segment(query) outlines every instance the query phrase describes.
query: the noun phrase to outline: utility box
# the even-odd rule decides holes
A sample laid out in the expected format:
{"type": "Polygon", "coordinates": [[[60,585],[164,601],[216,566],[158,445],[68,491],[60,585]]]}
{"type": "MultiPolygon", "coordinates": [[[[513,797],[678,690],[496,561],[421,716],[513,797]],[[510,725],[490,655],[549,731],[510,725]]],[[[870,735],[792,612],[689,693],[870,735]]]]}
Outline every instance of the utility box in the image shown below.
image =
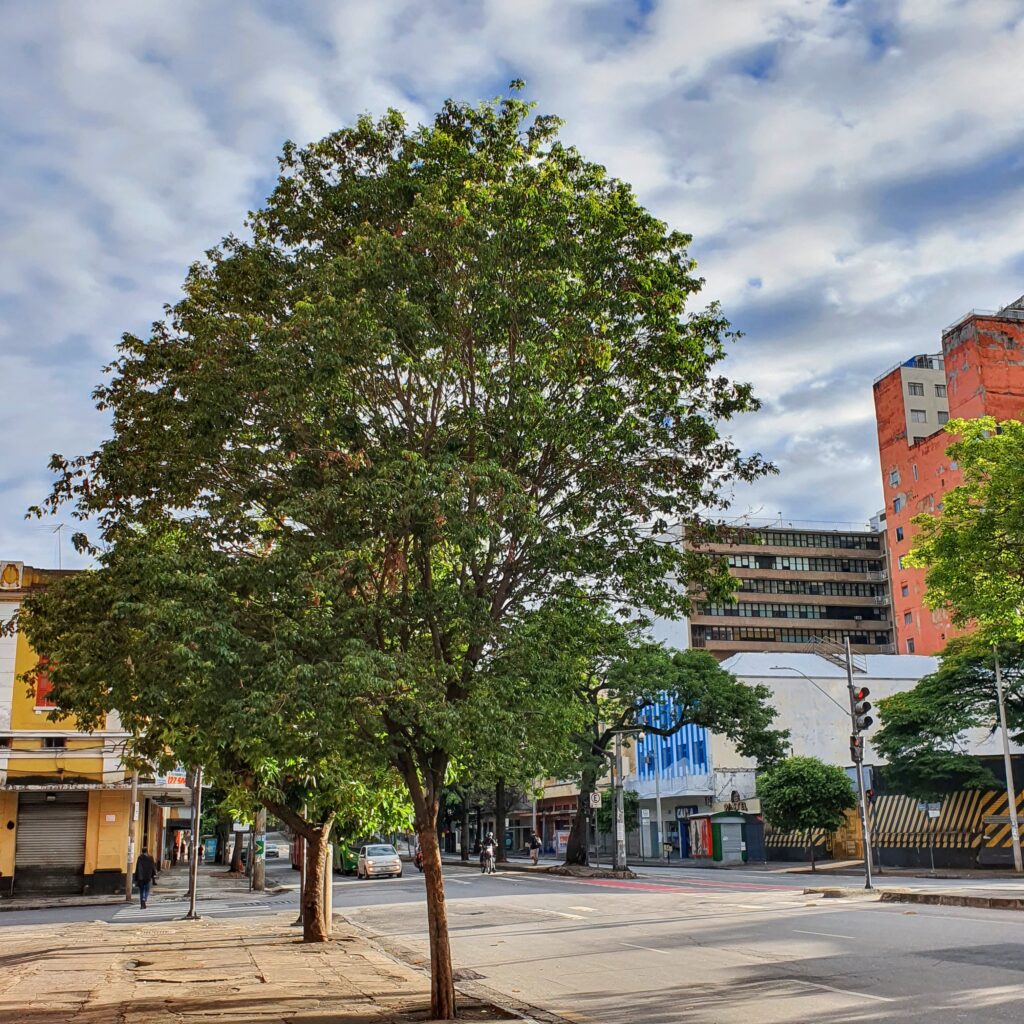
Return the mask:
{"type": "Polygon", "coordinates": [[[719,812],[691,816],[689,823],[691,842],[691,856],[707,858],[724,865],[744,863],[748,860],[747,839],[747,821],[743,814],[731,812],[719,812]]]}

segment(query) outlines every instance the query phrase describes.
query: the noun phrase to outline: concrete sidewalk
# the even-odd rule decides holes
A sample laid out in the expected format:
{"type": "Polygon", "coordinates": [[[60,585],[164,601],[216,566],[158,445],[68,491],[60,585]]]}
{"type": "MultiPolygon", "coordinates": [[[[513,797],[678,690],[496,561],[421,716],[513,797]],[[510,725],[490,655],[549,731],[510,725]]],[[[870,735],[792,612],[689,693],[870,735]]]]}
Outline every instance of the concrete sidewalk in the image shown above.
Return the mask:
{"type": "MultiPolygon", "coordinates": [[[[127,903],[123,893],[99,895],[29,896],[0,897],[0,911],[41,910],[68,907],[117,905],[127,903]]],[[[197,886],[199,900],[232,899],[249,894],[249,880],[244,876],[230,875],[224,865],[200,865],[197,886]]],[[[151,903],[156,904],[168,901],[185,901],[188,897],[189,878],[187,865],[180,864],[160,873],[151,894],[151,903]]],[[[294,887],[279,885],[268,878],[265,893],[271,896],[294,887]]],[[[134,890],[131,902],[138,903],[138,892],[134,890]]]]}
{"type": "MultiPolygon", "coordinates": [[[[209,920],[118,927],[100,923],[18,927],[5,930],[0,955],[0,1024],[211,1024],[215,1022],[286,1022],[290,1024],[422,1024],[429,1016],[429,978],[422,972],[394,960],[344,922],[336,919],[333,942],[305,946],[289,926],[291,914],[253,922],[209,920]]],[[[513,1014],[466,997],[461,1001],[462,1020],[485,1022],[522,1019],[513,1014]]]]}

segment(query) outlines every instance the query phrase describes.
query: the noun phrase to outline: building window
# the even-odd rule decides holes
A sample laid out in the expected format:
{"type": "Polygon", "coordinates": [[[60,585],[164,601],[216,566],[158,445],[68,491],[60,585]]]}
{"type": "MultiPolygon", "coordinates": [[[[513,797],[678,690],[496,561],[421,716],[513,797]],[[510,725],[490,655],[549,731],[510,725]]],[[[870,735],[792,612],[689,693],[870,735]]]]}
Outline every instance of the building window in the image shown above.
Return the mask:
{"type": "Polygon", "coordinates": [[[904,625],[912,625],[913,621],[913,613],[909,611],[904,613],[904,625]]]}
{"type": "Polygon", "coordinates": [[[895,532],[897,541],[902,541],[904,538],[904,527],[897,527],[895,532]]]}
{"type": "Polygon", "coordinates": [[[898,486],[900,482],[900,477],[898,468],[896,468],[889,471],[889,484],[892,488],[898,486]]]}
{"type": "Polygon", "coordinates": [[[900,569],[903,570],[905,567],[904,562],[905,556],[898,556],[898,564],[900,569]]]}
{"type": "Polygon", "coordinates": [[[36,673],[35,692],[35,708],[53,708],[57,706],[50,696],[52,689],[52,682],[48,672],[43,668],[36,673]]]}
{"type": "Polygon", "coordinates": [[[908,393],[912,396],[924,396],[924,384],[917,382],[908,382],[908,393]]]}
{"type": "Polygon", "coordinates": [[[947,397],[947,385],[943,384],[935,384],[935,393],[936,397],[945,398],[947,397]]]}
{"type": "Polygon", "coordinates": [[[926,410],[918,409],[911,409],[911,422],[916,423],[923,423],[927,422],[927,414],[926,410]]]}
{"type": "Polygon", "coordinates": [[[0,749],[6,749],[10,748],[11,744],[11,737],[0,737],[0,749]]]}
{"type": "Polygon", "coordinates": [[[907,650],[907,654],[915,654],[915,642],[913,638],[908,638],[906,642],[907,650]]]}
{"type": "Polygon", "coordinates": [[[899,513],[902,508],[902,497],[896,497],[893,501],[893,509],[894,513],[899,513]]]}
{"type": "Polygon", "coordinates": [[[909,586],[906,582],[901,585],[901,597],[909,597],[909,586]]]}
{"type": "Polygon", "coordinates": [[[916,482],[919,479],[918,468],[916,463],[912,465],[912,470],[913,478],[916,482]]]}
{"type": "Polygon", "coordinates": [[[923,442],[926,438],[923,436],[915,436],[913,439],[913,444],[917,444],[923,442]]]}
{"type": "Polygon", "coordinates": [[[939,410],[937,414],[939,424],[942,425],[946,424],[949,420],[949,413],[943,410],[939,410]]]}
{"type": "Polygon", "coordinates": [[[43,747],[47,749],[54,749],[66,747],[66,739],[63,737],[45,737],[43,741],[43,747]]]}

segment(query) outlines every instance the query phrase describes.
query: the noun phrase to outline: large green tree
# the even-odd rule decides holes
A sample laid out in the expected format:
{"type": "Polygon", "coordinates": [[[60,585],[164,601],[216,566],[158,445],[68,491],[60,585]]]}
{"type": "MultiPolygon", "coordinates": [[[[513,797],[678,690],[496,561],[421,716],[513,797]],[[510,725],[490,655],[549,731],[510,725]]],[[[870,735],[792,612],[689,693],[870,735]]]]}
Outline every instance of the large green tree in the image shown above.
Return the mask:
{"type": "Polygon", "coordinates": [[[948,450],[949,459],[959,465],[963,483],[947,493],[937,514],[922,514],[913,520],[919,531],[906,563],[926,570],[926,601],[931,607],[947,609],[956,625],[977,627],[989,641],[1008,639],[1024,640],[1024,423],[983,418],[951,421],[945,429],[955,437],[948,450]]]}
{"type": "MultiPolygon", "coordinates": [[[[947,645],[938,669],[920,680],[913,689],[881,699],[878,704],[881,726],[871,741],[888,762],[884,770],[887,787],[920,799],[936,799],[961,789],[997,787],[999,783],[992,773],[968,750],[968,732],[975,729],[993,733],[999,723],[993,648],[981,636],[957,638],[947,645]]],[[[1024,741],[1024,646],[1015,643],[1001,645],[999,652],[1005,686],[1008,727],[1015,742],[1024,741]]]]}
{"type": "Polygon", "coordinates": [[[684,235],[668,228],[639,204],[630,187],[558,140],[559,120],[539,115],[514,96],[476,107],[448,101],[430,124],[412,128],[396,111],[346,127],[305,148],[285,146],[278,186],[250,220],[250,238],[227,238],[191,268],[180,299],[146,338],[127,336],[98,401],[113,417],[113,436],[89,457],[52,463],[60,476],[50,505],[70,500],[100,527],[98,544],[110,550],[138,531],[186,530],[192,544],[251,565],[252,599],[271,619],[279,645],[335,687],[338,700],[319,709],[326,734],[334,707],[400,773],[408,790],[424,855],[434,1017],[451,1018],[456,1012],[435,817],[450,765],[467,761],[483,691],[494,689],[488,664],[522,616],[570,580],[598,602],[613,600],[669,616],[686,610],[688,583],[715,597],[730,590],[725,567],[665,537],[675,523],[700,537],[703,517],[724,507],[734,484],[765,472],[761,458],[744,456],[721,431],[724,421],[757,407],[749,386],[731,382],[719,369],[731,331],[718,307],[686,308],[702,287],[684,235]]]}
{"type": "Polygon", "coordinates": [[[367,830],[408,825],[409,813],[398,776],[375,751],[374,737],[361,732],[349,711],[350,695],[285,632],[298,629],[303,609],[290,605],[284,589],[269,595],[256,589],[273,562],[239,559],[192,544],[184,525],[157,532],[127,533],[101,557],[101,569],[67,576],[28,600],[19,621],[36,650],[47,653],[56,703],[63,712],[73,711],[84,728],[101,728],[108,712],[115,709],[128,733],[126,759],[140,766],[201,765],[226,804],[251,815],[263,804],[306,840],[306,884],[302,897],[305,940],[323,942],[330,930],[324,915],[322,880],[328,870],[327,846],[335,817],[359,820],[367,830]]]}
{"type": "Polygon", "coordinates": [[[782,831],[801,831],[807,833],[812,867],[814,871],[814,831],[833,832],[843,824],[846,812],[857,806],[853,784],[841,767],[827,764],[814,757],[790,757],[758,776],[757,791],[765,820],[782,831]]]}

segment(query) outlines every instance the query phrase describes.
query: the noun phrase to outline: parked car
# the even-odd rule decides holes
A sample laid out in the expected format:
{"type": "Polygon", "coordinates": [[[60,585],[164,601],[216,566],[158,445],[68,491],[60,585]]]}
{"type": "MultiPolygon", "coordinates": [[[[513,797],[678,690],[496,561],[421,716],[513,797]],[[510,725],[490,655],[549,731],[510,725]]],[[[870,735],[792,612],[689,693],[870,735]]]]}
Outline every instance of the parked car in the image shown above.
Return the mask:
{"type": "Polygon", "coordinates": [[[374,844],[361,847],[359,853],[356,872],[357,878],[365,878],[389,876],[402,877],[402,862],[395,847],[389,844],[374,844]]]}

